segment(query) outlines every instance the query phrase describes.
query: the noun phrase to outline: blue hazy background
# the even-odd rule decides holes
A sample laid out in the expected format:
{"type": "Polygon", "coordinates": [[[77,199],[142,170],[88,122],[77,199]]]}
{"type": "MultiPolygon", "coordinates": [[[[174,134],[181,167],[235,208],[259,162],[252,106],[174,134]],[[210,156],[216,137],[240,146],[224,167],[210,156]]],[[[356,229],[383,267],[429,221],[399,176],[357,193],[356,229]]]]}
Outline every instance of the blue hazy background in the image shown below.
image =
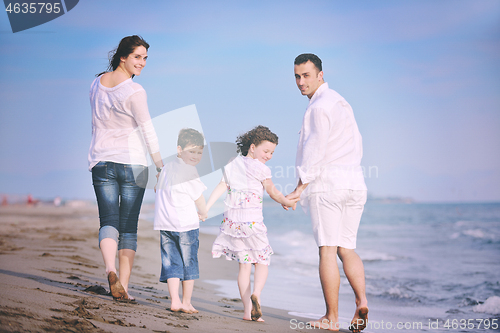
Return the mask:
{"type": "MultiPolygon", "coordinates": [[[[265,125],[278,134],[280,141],[270,165],[275,173],[275,182],[290,190],[295,182],[293,172],[298,134],[308,99],[300,94],[294,81],[293,60],[298,54],[309,52],[319,55],[322,60],[325,80],[352,105],[363,138],[366,181],[371,195],[411,197],[419,201],[500,201],[500,0],[388,1],[150,1],[107,0],[103,1],[80,1],[74,9],[53,21],[22,32],[12,33],[6,12],[0,14],[0,193],[15,195],[31,194],[40,199],[54,198],[95,200],[86,159],[91,136],[91,119],[88,91],[95,74],[106,70],[108,54],[125,35],[140,34],[151,44],[146,68],[134,79],[146,89],[151,117],[195,103],[207,142],[234,142],[236,136],[259,124],[265,125]]],[[[149,189],[146,200],[155,198],[149,189]]]]}

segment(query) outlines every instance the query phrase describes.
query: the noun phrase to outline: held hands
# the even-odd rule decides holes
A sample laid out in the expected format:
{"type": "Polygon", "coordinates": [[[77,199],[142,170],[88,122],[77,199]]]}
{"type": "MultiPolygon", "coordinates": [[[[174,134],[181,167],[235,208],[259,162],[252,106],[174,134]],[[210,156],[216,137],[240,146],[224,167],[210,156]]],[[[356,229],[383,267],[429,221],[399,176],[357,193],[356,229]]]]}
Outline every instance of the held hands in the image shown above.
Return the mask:
{"type": "MultiPolygon", "coordinates": [[[[295,201],[295,203],[293,206],[293,210],[295,210],[296,204],[296,202],[300,199],[301,193],[305,190],[309,183],[303,184],[301,179],[299,182],[295,190],[286,196],[285,198],[289,200],[295,201]]],[[[282,206],[285,210],[289,210],[289,206],[282,204],[282,206]]]]}
{"type": "Polygon", "coordinates": [[[208,211],[204,212],[202,212],[198,211],[198,216],[201,221],[205,221],[208,217],[208,211]]]}
{"type": "Polygon", "coordinates": [[[288,211],[290,207],[294,210],[296,209],[296,205],[297,203],[300,199],[300,195],[301,193],[296,190],[286,196],[285,197],[286,202],[283,204],[282,205],[283,208],[288,211]]]}
{"type": "Polygon", "coordinates": [[[156,194],[156,191],[157,187],[160,174],[160,172],[157,172],[156,179],[157,177],[157,182],[154,187],[154,191],[156,194]]]}

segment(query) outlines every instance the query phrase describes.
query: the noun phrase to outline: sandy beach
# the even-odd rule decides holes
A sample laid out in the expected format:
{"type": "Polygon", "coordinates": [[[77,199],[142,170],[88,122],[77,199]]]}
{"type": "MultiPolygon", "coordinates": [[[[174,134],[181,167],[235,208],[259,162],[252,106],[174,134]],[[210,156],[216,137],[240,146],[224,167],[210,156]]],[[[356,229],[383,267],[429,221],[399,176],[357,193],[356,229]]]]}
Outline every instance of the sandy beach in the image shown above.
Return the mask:
{"type": "Polygon", "coordinates": [[[213,286],[203,280],[225,279],[233,280],[236,288],[237,265],[233,262],[211,258],[211,245],[215,236],[200,233],[200,247],[199,258],[201,279],[196,281],[192,304],[199,310],[198,314],[173,313],[168,310],[170,304],[166,285],[158,281],[160,266],[159,231],[153,231],[152,224],[145,221],[139,222],[138,249],[130,284],[130,294],[136,298],[137,304],[121,303],[113,300],[110,295],[101,255],[97,245],[99,220],[96,206],[78,208],[41,206],[1,206],[0,211],[0,331],[5,332],[229,332],[310,332],[310,329],[298,329],[296,323],[307,320],[290,316],[287,311],[263,307],[265,323],[242,321],[243,307],[239,299],[229,299],[216,295],[213,286]]]}

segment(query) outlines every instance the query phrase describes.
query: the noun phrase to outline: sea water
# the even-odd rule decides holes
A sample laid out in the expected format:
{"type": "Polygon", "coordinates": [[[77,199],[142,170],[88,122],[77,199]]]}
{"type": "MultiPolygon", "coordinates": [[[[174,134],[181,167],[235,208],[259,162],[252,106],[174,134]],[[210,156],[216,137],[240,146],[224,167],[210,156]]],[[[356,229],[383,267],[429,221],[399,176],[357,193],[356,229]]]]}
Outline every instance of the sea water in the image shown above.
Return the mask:
{"type": "MultiPolygon", "coordinates": [[[[451,204],[408,204],[367,202],[358,233],[357,251],[364,263],[366,279],[366,291],[370,309],[368,332],[384,332],[394,330],[410,332],[461,332],[500,331],[500,204],[495,203],[451,204]]],[[[299,327],[297,323],[319,318],[326,312],[318,272],[318,249],[313,237],[309,217],[299,208],[295,211],[286,211],[273,201],[264,201],[264,221],[268,229],[268,237],[274,252],[269,270],[269,276],[261,298],[263,305],[287,310],[297,320],[290,323],[292,328],[299,327]]],[[[355,309],[354,295],[341,268],[341,281],[339,303],[339,317],[344,328],[351,319],[355,309]]],[[[227,297],[239,297],[236,281],[215,280],[210,282],[218,286],[218,292],[227,297]]],[[[217,234],[221,218],[220,214],[202,224],[200,231],[217,234]]]]}

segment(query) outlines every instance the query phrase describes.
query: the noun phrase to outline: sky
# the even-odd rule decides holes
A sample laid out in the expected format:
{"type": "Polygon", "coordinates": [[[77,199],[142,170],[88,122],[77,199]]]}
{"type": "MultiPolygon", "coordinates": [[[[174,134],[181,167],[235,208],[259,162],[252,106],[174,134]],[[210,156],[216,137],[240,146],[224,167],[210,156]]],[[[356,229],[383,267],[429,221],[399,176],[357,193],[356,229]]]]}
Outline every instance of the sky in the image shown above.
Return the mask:
{"type": "MultiPolygon", "coordinates": [[[[296,181],[292,171],[301,122],[309,100],[300,94],[294,79],[293,60],[300,53],[316,53],[322,60],[325,81],[351,104],[363,139],[364,156],[362,162],[370,195],[377,197],[392,196],[409,197],[421,202],[457,202],[500,201],[500,0],[382,1],[169,1],[90,0],[79,2],[72,10],[50,22],[13,34],[6,12],[0,15],[0,158],[0,193],[21,196],[31,193],[35,198],[95,199],[87,159],[91,136],[91,114],[88,92],[95,75],[107,69],[107,53],[117,46],[122,37],[139,34],[151,45],[146,67],[134,81],[142,85],[148,94],[149,110],[152,118],[194,104],[207,142],[234,142],[237,136],[260,124],[267,126],[279,136],[279,142],[270,165],[276,182],[285,193],[292,190],[296,181]]],[[[153,190],[147,190],[146,200],[154,200],[153,190]]]]}

